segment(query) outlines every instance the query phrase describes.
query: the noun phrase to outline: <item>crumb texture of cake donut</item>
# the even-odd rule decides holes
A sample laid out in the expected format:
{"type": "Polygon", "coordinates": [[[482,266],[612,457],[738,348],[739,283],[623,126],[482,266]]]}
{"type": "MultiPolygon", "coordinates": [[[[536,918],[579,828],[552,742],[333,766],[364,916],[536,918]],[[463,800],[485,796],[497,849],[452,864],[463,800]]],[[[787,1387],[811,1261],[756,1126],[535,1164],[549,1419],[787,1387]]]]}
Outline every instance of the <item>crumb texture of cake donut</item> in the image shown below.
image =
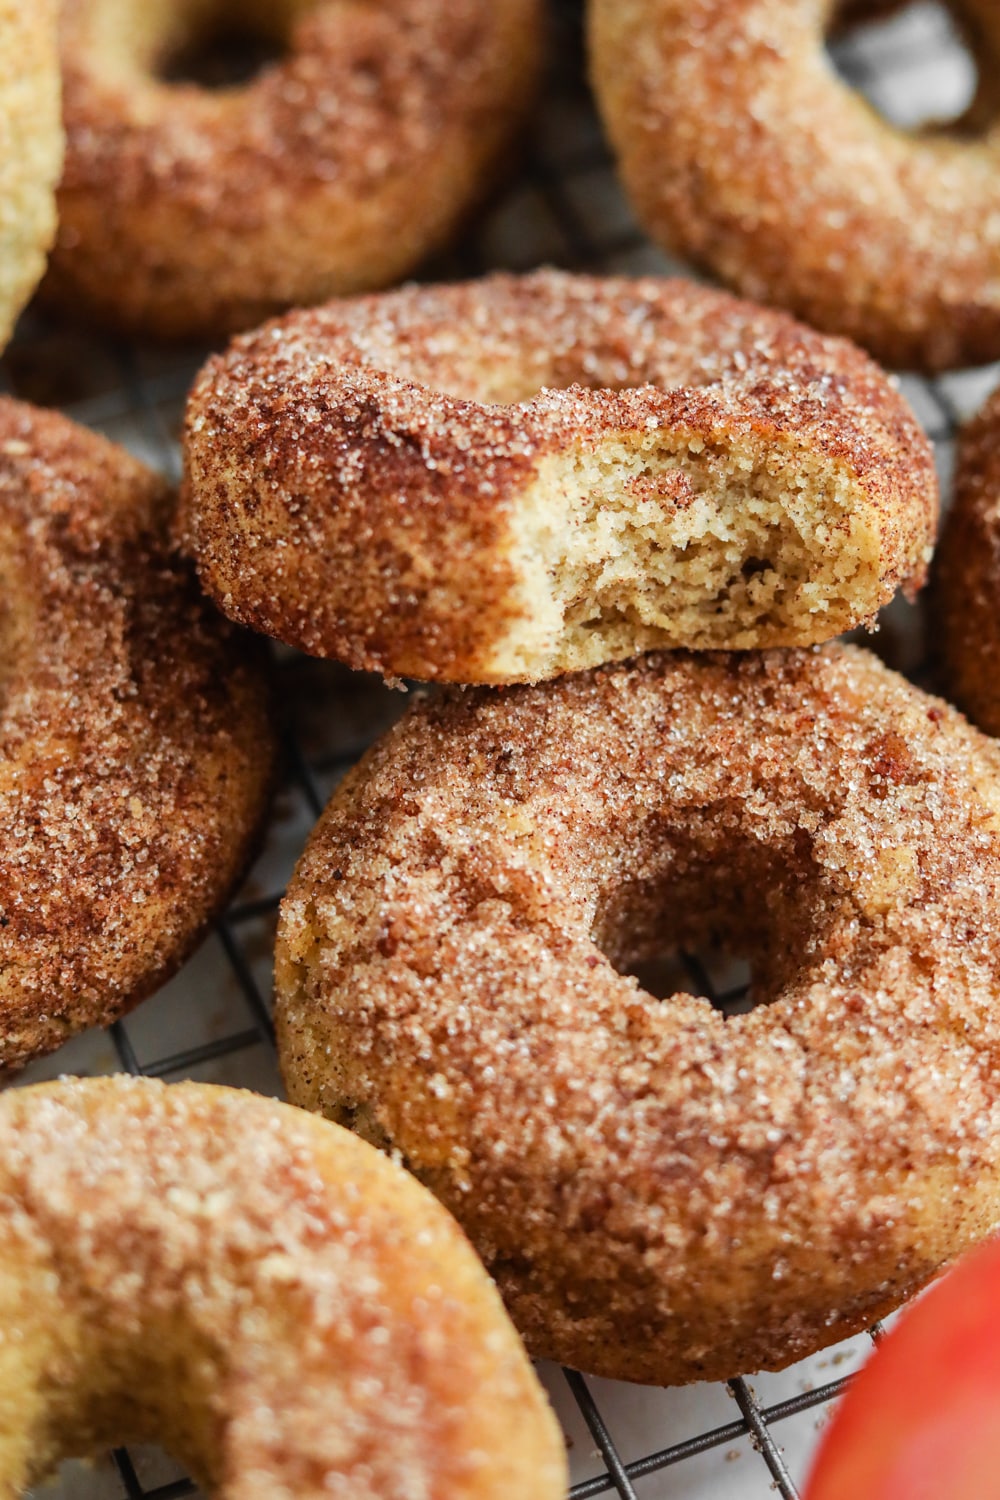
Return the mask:
{"type": "Polygon", "coordinates": [[[206,1084],[164,1084],[119,1076],[9,1090],[0,1103],[0,1492],[13,1497],[45,1477],[63,1457],[87,1456],[127,1440],[164,1443],[211,1496],[326,1500],[562,1500],[566,1463],[557,1425],[498,1296],[457,1225],[416,1181],[350,1133],[270,1099],[206,1084]]]}
{"type": "Polygon", "coordinates": [[[823,330],[851,336],[892,366],[937,370],[1000,358],[1000,122],[994,81],[1000,64],[1000,8],[991,0],[955,0],[950,6],[980,57],[981,92],[959,125],[908,133],[885,120],[834,71],[823,43],[836,8],[824,0],[590,0],[590,68],[598,100],[628,193],[647,230],[666,247],[709,269],[741,294],[785,307],[823,330]]]}
{"type": "Polygon", "coordinates": [[[166,545],[172,498],[160,480],[126,452],[61,416],[3,399],[0,403],[0,1070],[18,1067],[89,1025],[106,1024],[158,987],[186,957],[224,903],[252,853],[272,785],[275,749],[263,663],[257,644],[219,617],[166,545]]]}
{"type": "Polygon", "coordinates": [[[937,489],[929,445],[900,394],[862,352],[775,313],[680,280],[601,278],[545,271],[447,286],[414,287],[292,314],[240,339],[206,366],[190,397],[186,427],[186,541],[207,590],[231,617],[310,652],[392,675],[470,683],[532,681],[659,647],[732,648],[813,644],[871,619],[901,583],[913,591],[923,580],[936,521],[937,489]]]}
{"type": "Polygon", "coordinates": [[[1000,747],[862,650],[840,647],[737,656],[662,654],[529,688],[454,691],[418,704],[339,787],[298,866],[282,908],[277,954],[278,1042],[290,1096],[396,1153],[457,1215],[496,1280],[530,1351],[606,1376],[666,1385],[782,1366],[862,1329],[905,1299],[1000,1217],[1000,747]],[[627,971],[675,947],[694,952],[707,943],[750,960],[754,1009],[728,1017],[701,996],[654,997],[627,971]]]}
{"type": "Polygon", "coordinates": [[[960,433],[952,504],[946,514],[934,567],[932,618],[935,634],[935,651],[942,668],[948,694],[984,731],[1000,736],[1000,394],[997,390],[960,433]]]}
{"type": "Polygon", "coordinates": [[[55,30],[55,0],[40,0],[26,5],[25,0],[0,0],[0,351],[5,346],[17,317],[41,278],[55,230],[55,190],[62,164],[63,143],[60,115],[59,67],[55,30]]]}
{"type": "Polygon", "coordinates": [[[50,302],[128,332],[197,339],[251,326],[286,307],[390,284],[444,244],[499,170],[534,93],[542,54],[542,0],[346,0],[62,0],[61,25],[67,156],[59,197],[59,231],[45,290],[50,302]],[[221,29],[263,38],[286,52],[249,82],[213,90],[192,83],[165,81],[173,62],[221,29]]]}

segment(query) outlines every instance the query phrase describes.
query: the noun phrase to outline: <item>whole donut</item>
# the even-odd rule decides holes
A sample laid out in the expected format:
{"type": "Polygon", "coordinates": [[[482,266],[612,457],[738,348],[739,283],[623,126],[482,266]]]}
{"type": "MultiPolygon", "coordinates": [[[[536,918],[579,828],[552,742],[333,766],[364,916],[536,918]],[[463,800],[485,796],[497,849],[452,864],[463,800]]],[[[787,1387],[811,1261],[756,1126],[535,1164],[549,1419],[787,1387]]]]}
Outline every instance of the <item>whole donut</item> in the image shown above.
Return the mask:
{"type": "Polygon", "coordinates": [[[557,1500],[565,1491],[565,1467],[558,1430],[499,1299],[457,1226],[418,1184],[355,1137],[276,1102],[232,1089],[115,1077],[78,1080],[8,1092],[0,1101],[0,1482],[4,1494],[21,1494],[63,1460],[126,1440],[165,1442],[210,1494],[393,1500],[557,1500]]]}
{"type": "Polygon", "coordinates": [[[535,88],[541,53],[541,0],[379,0],[285,0],[241,6],[217,0],[143,6],[139,0],[63,0],[61,30],[68,160],[59,193],[59,231],[46,288],[52,302],[130,332],[200,338],[251,326],[283,308],[391,283],[444,243],[496,172],[535,88]],[[217,91],[162,80],[157,71],[219,21],[225,21],[287,44],[287,55],[247,84],[217,91]]]}
{"type": "Polygon", "coordinates": [[[932,617],[936,648],[944,671],[948,694],[976,723],[990,734],[1000,735],[1000,481],[1000,391],[996,391],[960,433],[952,504],[946,515],[935,565],[935,582],[932,617]]]}
{"type": "Polygon", "coordinates": [[[188,570],[171,556],[166,541],[171,499],[162,481],[122,450],[60,416],[0,398],[0,1071],[20,1066],[89,1025],[105,1025],[157,988],[180,964],[217,914],[249,860],[266,807],[276,757],[260,655],[206,604],[188,570]]]}
{"type": "Polygon", "coordinates": [[[277,957],[279,1047],[290,1098],[351,1126],[400,1157],[460,1218],[532,1351],[605,1376],[668,1384],[781,1366],[864,1328],[918,1289],[961,1249],[1000,1223],[1000,748],[864,652],[836,645],[817,652],[655,657],[504,694],[468,690],[418,704],[337,790],[297,869],[282,908],[277,957]],[[728,1018],[697,996],[652,997],[626,971],[640,960],[709,942],[751,960],[755,1009],[728,1018]]]}
{"type": "Polygon", "coordinates": [[[0,351],[6,344],[18,315],[40,279],[55,230],[55,187],[61,171],[63,144],[59,110],[59,70],[55,32],[54,0],[25,4],[23,0],[0,0],[0,351]]]}
{"type": "Polygon", "coordinates": [[[229,616],[315,654],[393,675],[468,682],[532,681],[661,646],[705,648],[811,644],[872,618],[899,585],[920,586],[933,539],[938,494],[929,445],[902,397],[863,353],[772,312],[680,280],[602,278],[546,271],[448,286],[414,287],[291,315],[239,340],[207,365],[191,394],[186,425],[187,541],[206,589],[229,616]]]}
{"type": "MultiPolygon", "coordinates": [[[[786,307],[822,329],[849,335],[891,365],[937,370],[1000,357],[1000,126],[993,113],[972,135],[940,128],[910,134],[889,124],[835,74],[824,48],[824,32],[836,8],[827,0],[590,0],[590,65],[597,96],[629,195],[650,234],[746,295],[786,307]]],[[[984,84],[994,76],[1000,54],[1000,11],[991,0],[954,0],[954,8],[982,52],[984,84]]],[[[968,124],[979,123],[980,110],[971,110],[968,124]]]]}

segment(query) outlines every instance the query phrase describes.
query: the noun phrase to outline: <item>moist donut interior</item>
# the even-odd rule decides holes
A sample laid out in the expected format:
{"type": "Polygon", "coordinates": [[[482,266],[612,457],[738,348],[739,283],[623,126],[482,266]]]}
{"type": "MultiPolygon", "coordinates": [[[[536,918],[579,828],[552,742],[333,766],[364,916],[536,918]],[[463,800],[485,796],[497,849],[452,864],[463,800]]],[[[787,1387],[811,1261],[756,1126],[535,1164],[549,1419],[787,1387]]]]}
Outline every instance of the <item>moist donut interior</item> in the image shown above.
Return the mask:
{"type": "Polygon", "coordinates": [[[796,448],[729,436],[714,443],[672,427],[627,433],[542,460],[537,481],[524,492],[513,515],[511,557],[520,608],[495,654],[496,675],[530,680],[661,647],[748,649],[796,641],[803,645],[832,638],[858,621],[873,618],[880,604],[879,537],[851,475],[829,461],[796,448]]]}
{"type": "Polygon", "coordinates": [[[205,89],[229,88],[250,82],[268,66],[281,61],[286,50],[271,39],[243,33],[222,24],[209,33],[192,40],[186,45],[165,55],[157,64],[156,73],[160,82],[170,84],[193,84],[205,89]]]}

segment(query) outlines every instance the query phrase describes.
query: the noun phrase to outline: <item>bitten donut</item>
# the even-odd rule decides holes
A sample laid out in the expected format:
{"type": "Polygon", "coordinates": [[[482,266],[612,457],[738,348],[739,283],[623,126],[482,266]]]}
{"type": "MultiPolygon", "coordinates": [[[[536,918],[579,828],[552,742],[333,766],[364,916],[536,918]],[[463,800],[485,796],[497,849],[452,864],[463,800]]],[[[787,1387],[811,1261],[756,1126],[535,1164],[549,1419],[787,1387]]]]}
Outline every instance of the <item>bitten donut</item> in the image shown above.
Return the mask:
{"type": "Polygon", "coordinates": [[[960,434],[953,501],[945,519],[935,569],[932,618],[936,646],[948,695],[988,733],[1000,736],[1000,391],[996,391],[960,434]]]}
{"type": "Polygon", "coordinates": [[[1000,55],[1000,9],[990,0],[955,0],[950,6],[981,53],[983,98],[969,111],[966,130],[928,129],[912,135],[889,124],[835,74],[823,44],[835,8],[829,0],[590,0],[590,66],[596,93],[628,192],[647,230],[663,244],[710,270],[742,294],[786,307],[818,327],[861,341],[886,363],[929,371],[1000,358],[1000,128],[991,91],[1000,55]]]}
{"type": "Polygon", "coordinates": [[[565,1467],[558,1428],[494,1289],[456,1225],[417,1182],[350,1134],[274,1101],[227,1088],[112,1077],[10,1091],[0,1104],[0,1491],[20,1495],[65,1459],[127,1440],[164,1442],[212,1495],[389,1500],[558,1500],[565,1492],[565,1467]]]}
{"type": "Polygon", "coordinates": [[[67,160],[59,195],[59,233],[45,290],[56,304],[131,332],[196,339],[252,326],[284,307],[392,283],[444,243],[498,170],[535,89],[541,53],[541,0],[382,0],[377,4],[324,0],[147,0],[62,0],[62,34],[67,160]],[[222,23],[284,44],[287,55],[247,84],[216,91],[163,79],[171,61],[222,23]]]}
{"type": "Polygon", "coordinates": [[[61,417],[0,398],[0,1070],[18,1067],[86,1026],[108,1023],[151,992],[179,966],[221,907],[250,857],[271,785],[275,750],[260,656],[202,599],[190,574],[168,552],[169,494],[156,476],[119,448],[61,417]]]}
{"type": "Polygon", "coordinates": [[[667,654],[505,693],[465,690],[418,704],[345,781],[318,825],[284,900],[277,953],[279,1045],[290,1096],[398,1154],[460,1219],[498,1284],[530,1350],[606,1376],[668,1384],[781,1366],[868,1326],[1000,1221],[1000,747],[862,651],[836,647],[741,656],[667,654]],[[755,1009],[729,1017],[688,993],[654,999],[627,970],[666,951],[708,943],[751,960],[755,1009]]]}
{"type": "Polygon", "coordinates": [[[55,31],[54,0],[25,4],[23,0],[0,0],[0,351],[6,344],[18,315],[40,279],[55,230],[55,188],[61,169],[63,145],[59,111],[59,71],[55,31]]]}
{"type": "Polygon", "coordinates": [[[243,338],[206,366],[190,397],[186,429],[187,541],[206,589],[229,616],[315,654],[393,675],[466,682],[531,681],[661,646],[741,648],[814,643],[871,618],[897,587],[921,584],[933,537],[937,492],[929,445],[900,395],[861,352],[771,312],[680,280],[597,278],[548,271],[449,286],[415,287],[291,315],[243,338]]]}

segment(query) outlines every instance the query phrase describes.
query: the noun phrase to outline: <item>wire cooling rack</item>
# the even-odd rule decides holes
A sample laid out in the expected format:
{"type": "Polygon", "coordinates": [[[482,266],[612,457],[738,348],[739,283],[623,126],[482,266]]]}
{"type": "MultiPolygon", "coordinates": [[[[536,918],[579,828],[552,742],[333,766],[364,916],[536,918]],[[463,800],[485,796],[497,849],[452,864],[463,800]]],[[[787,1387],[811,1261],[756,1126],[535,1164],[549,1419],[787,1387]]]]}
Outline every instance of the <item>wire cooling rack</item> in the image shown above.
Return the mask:
{"type": "MultiPolygon", "coordinates": [[[[123,1022],[76,1039],[22,1076],[28,1082],[66,1072],[89,1074],[122,1070],[175,1080],[188,1076],[279,1094],[269,1003],[274,927],[283,886],[312,824],[341,775],[405,706],[405,698],[374,679],[280,650],[276,654],[280,698],[285,711],[286,773],[262,854],[238,898],[210,938],[176,978],[123,1022]]],[[[610,1493],[628,1500],[751,1500],[777,1492],[787,1500],[797,1496],[821,1420],[870,1343],[857,1338],[782,1373],[667,1391],[604,1381],[544,1366],[541,1370],[569,1442],[574,1500],[610,1493]]],[[[530,141],[512,169],[507,191],[480,220],[461,249],[429,269],[432,276],[466,276],[497,266],[521,270],[544,262],[626,273],[684,273],[641,234],[616,184],[607,148],[586,90],[578,9],[561,2],[553,15],[555,65],[530,141]]],[[[92,339],[29,314],[0,368],[0,387],[22,398],[57,407],[118,440],[173,478],[179,473],[177,434],[184,397],[203,353],[159,351],[92,339]]],[[[888,117],[907,127],[960,114],[972,93],[976,71],[939,6],[923,3],[838,41],[831,56],[842,75],[888,117]]],[[[136,1447],[116,1452],[88,1466],[67,1465],[57,1481],[69,1500],[179,1500],[195,1489],[165,1454],[136,1447]]],[[[902,385],[933,439],[946,483],[956,427],[999,381],[1000,366],[928,380],[903,378],[902,385]]],[[[707,957],[680,954],[685,986],[733,1009],[745,999],[747,987],[707,957]]],[[[893,664],[912,671],[919,663],[917,616],[905,605],[892,608],[875,643],[893,664]]]]}

